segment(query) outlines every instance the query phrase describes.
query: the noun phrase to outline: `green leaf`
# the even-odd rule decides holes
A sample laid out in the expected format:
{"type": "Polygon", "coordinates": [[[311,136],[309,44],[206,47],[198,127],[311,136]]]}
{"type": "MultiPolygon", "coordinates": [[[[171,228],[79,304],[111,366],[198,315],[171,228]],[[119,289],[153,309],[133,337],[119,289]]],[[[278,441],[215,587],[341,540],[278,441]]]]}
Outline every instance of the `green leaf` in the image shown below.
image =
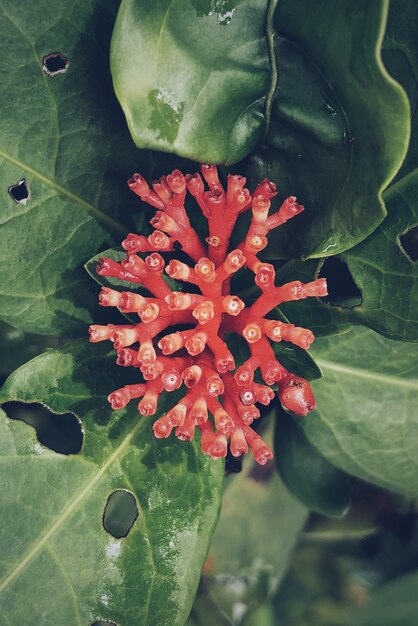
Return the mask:
{"type": "Polygon", "coordinates": [[[0,401],[45,402],[55,413],[74,412],[82,422],[84,441],[81,452],[76,455],[57,454],[40,445],[31,427],[2,415],[0,422],[1,437],[2,472],[0,544],[3,558],[0,566],[2,618],[7,623],[27,625],[37,623],[47,626],[66,626],[70,624],[89,624],[100,619],[122,624],[159,625],[165,623],[183,625],[190,609],[200,576],[200,572],[218,516],[223,482],[223,464],[206,459],[195,444],[154,440],[150,418],[140,418],[135,408],[112,413],[105,399],[108,392],[126,382],[126,374],[113,365],[104,347],[73,344],[70,348],[51,351],[33,360],[15,372],[7,381],[1,393],[0,401]],[[127,537],[117,540],[103,528],[102,518],[109,495],[117,489],[128,490],[135,498],[139,514],[127,537]]]}
{"type": "Polygon", "coordinates": [[[372,232],[385,216],[381,193],[396,173],[406,152],[410,126],[408,100],[400,86],[391,79],[380,60],[380,47],[386,22],[387,2],[339,2],[330,7],[327,1],[313,3],[306,0],[271,2],[232,0],[180,0],[174,4],[166,0],[160,0],[149,7],[136,0],[123,0],[113,35],[111,58],[115,88],[136,145],[171,152],[205,162],[232,163],[249,154],[264,131],[265,144],[255,151],[249,162],[248,176],[252,183],[267,175],[279,184],[281,197],[297,194],[306,207],[305,213],[272,234],[267,254],[272,258],[331,255],[353,246],[372,232]]]}
{"type": "Polygon", "coordinates": [[[386,584],[371,594],[370,600],[363,606],[349,611],[350,624],[353,626],[394,626],[414,626],[417,622],[418,602],[416,593],[418,582],[418,574],[416,571],[405,575],[386,584]]]}
{"type": "Polygon", "coordinates": [[[254,146],[263,132],[265,97],[270,84],[268,50],[264,32],[267,7],[266,0],[181,0],[174,3],[170,0],[159,0],[150,4],[135,0],[122,0],[112,40],[111,65],[115,91],[123,109],[133,138],[138,147],[172,152],[200,162],[232,163],[241,160],[254,146]]]}
{"type": "Polygon", "coordinates": [[[382,56],[389,73],[402,85],[409,97],[411,110],[411,139],[408,152],[396,179],[399,180],[411,172],[416,167],[418,160],[418,118],[417,111],[418,89],[418,43],[416,35],[418,24],[418,10],[417,3],[413,0],[390,0],[387,28],[383,44],[382,56]]]}
{"type": "Polygon", "coordinates": [[[277,3],[274,24],[279,37],[277,46],[278,86],[268,117],[268,133],[265,145],[250,160],[249,175],[252,180],[267,176],[279,185],[280,198],[295,194],[305,207],[304,213],[270,235],[266,255],[271,258],[329,256],[350,248],[371,233],[386,215],[381,193],[398,170],[406,153],[409,136],[409,109],[406,94],[389,76],[381,62],[380,47],[385,27],[388,2],[384,0],[373,2],[342,0],[338,2],[299,0],[283,0],[277,3]]]}
{"type": "Polygon", "coordinates": [[[294,418],[278,407],[275,418],[275,455],[277,467],[285,484],[294,495],[309,508],[319,513],[336,517],[342,517],[346,512],[351,500],[351,479],[343,472],[330,463],[309,441],[294,418]]]}
{"type": "Polygon", "coordinates": [[[90,319],[90,312],[95,305],[96,295],[82,268],[82,264],[99,250],[113,243],[113,235],[119,240],[131,223],[130,209],[138,205],[125,182],[136,165],[148,170],[148,156],[143,153],[140,157],[130,137],[113,91],[107,57],[117,3],[111,0],[56,0],[31,3],[20,1],[3,4],[0,10],[1,69],[3,89],[0,125],[0,176],[2,192],[2,210],[0,244],[0,262],[4,268],[0,290],[0,317],[11,324],[33,333],[60,335],[79,332],[90,319]],[[49,76],[43,70],[43,56],[58,51],[70,60],[67,72],[49,76]],[[7,189],[25,178],[30,189],[26,204],[14,202],[7,189]]]}
{"type": "Polygon", "coordinates": [[[324,378],[313,383],[318,409],[300,422],[308,439],[329,461],[344,471],[376,484],[410,496],[418,493],[418,467],[416,460],[418,445],[418,415],[416,409],[418,397],[418,385],[416,347],[412,344],[395,342],[384,338],[365,328],[355,328],[345,334],[317,341],[312,348],[313,355],[324,374],[324,378]]]}
{"type": "MultiPolygon", "coordinates": [[[[367,325],[387,337],[400,340],[418,341],[418,282],[418,266],[414,260],[418,254],[416,244],[413,258],[409,258],[400,244],[399,238],[418,224],[417,184],[418,179],[417,160],[417,147],[418,119],[417,110],[418,48],[415,34],[418,21],[417,6],[415,2],[393,0],[390,5],[387,31],[383,46],[384,60],[390,72],[404,87],[409,97],[412,111],[412,136],[407,156],[395,183],[385,191],[384,198],[389,214],[376,230],[365,241],[338,257],[346,264],[361,293],[361,305],[350,308],[324,304],[312,299],[299,303],[292,303],[283,307],[284,311],[295,320],[310,319],[315,333],[328,334],[349,328],[350,323],[367,325]]],[[[319,271],[321,266],[313,261],[308,264],[285,265],[284,272],[296,276],[306,270],[311,280],[319,271]]]]}

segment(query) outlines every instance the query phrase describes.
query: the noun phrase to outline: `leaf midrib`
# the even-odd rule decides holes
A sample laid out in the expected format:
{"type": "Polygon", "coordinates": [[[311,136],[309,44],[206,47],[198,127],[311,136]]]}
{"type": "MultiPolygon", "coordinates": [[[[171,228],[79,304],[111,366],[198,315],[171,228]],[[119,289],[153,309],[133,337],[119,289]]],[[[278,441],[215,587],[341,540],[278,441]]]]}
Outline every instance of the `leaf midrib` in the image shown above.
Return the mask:
{"type": "Polygon", "coordinates": [[[69,504],[62,512],[55,521],[37,542],[33,548],[20,561],[15,567],[0,583],[0,593],[2,593],[8,586],[26,567],[38,554],[56,532],[66,521],[88,495],[110,467],[122,454],[127,447],[134,436],[147,424],[147,420],[140,420],[132,429],[119,446],[108,459],[100,469],[86,485],[82,490],[69,504]]]}
{"type": "Polygon", "coordinates": [[[330,370],[334,372],[345,374],[350,376],[374,381],[379,383],[383,383],[394,386],[408,388],[418,390],[418,380],[410,380],[391,375],[368,371],[363,369],[350,366],[319,358],[315,358],[316,363],[322,368],[330,370]]]}
{"type": "Polygon", "coordinates": [[[85,210],[93,217],[104,223],[125,236],[127,234],[128,230],[121,224],[87,201],[65,187],[37,171],[30,166],[11,156],[1,149],[0,150],[0,156],[7,160],[11,163],[24,170],[59,194],[66,196],[71,200],[75,202],[85,210]]]}

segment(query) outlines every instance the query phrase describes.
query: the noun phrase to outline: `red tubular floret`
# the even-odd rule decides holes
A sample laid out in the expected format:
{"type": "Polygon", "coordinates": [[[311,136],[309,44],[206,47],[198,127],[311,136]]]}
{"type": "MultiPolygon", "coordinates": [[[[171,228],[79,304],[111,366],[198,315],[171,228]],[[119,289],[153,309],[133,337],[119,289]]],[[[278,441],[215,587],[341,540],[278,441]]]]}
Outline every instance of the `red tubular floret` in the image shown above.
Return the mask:
{"type": "Polygon", "coordinates": [[[167,438],[169,437],[174,426],[170,421],[167,415],[165,415],[155,421],[153,425],[154,436],[159,439],[163,438],[167,438]]]}
{"type": "Polygon", "coordinates": [[[233,432],[231,436],[231,442],[230,446],[231,454],[236,457],[240,456],[248,452],[248,446],[245,437],[243,428],[236,428],[233,432]]]}
{"type": "Polygon", "coordinates": [[[176,428],[175,434],[177,438],[183,441],[190,441],[193,439],[195,430],[196,424],[190,417],[190,415],[186,415],[182,425],[176,428]]]}
{"type": "Polygon", "coordinates": [[[182,382],[182,378],[180,373],[175,369],[171,369],[166,371],[162,374],[161,379],[163,386],[166,391],[171,392],[177,389],[181,386],[182,382]]]}
{"type": "Polygon", "coordinates": [[[275,397],[274,387],[282,407],[303,417],[315,408],[315,399],[308,381],[289,373],[276,358],[270,342],[286,341],[307,350],[315,338],[309,329],[264,317],[283,302],[327,295],[326,280],[322,278],[306,283],[294,281],[276,286],[275,266],[259,259],[258,255],[267,245],[269,232],[304,211],[293,195],[285,199],[278,210],[270,214],[271,200],[277,193],[275,184],[264,178],[251,195],[243,176],[229,175],[225,192],[216,165],[201,165],[201,174],[185,175],[178,169],[150,184],[138,173],[127,182],[134,193],[157,210],[150,223],[156,228],[149,236],[129,233],[121,244],[128,254],[120,263],[110,258],[100,258],[97,268],[98,275],[125,281],[142,285],[148,296],[102,286],[99,297],[100,305],[139,316],[141,323],[121,325],[93,325],[89,327],[90,342],[111,340],[117,353],[117,365],[132,368],[145,382],[123,387],[112,392],[107,398],[113,409],[122,409],[133,399],[139,398],[138,411],[141,416],[157,416],[152,425],[156,439],[174,436],[183,441],[192,441],[198,428],[202,452],[215,460],[225,457],[229,448],[235,458],[246,454],[250,447],[257,463],[265,464],[273,457],[270,448],[250,426],[261,415],[257,405],[268,405],[275,397]],[[208,236],[203,243],[192,227],[184,207],[187,192],[192,196],[208,222],[208,236]],[[251,207],[251,222],[243,241],[235,248],[229,243],[239,213],[251,207]],[[230,287],[243,281],[234,275],[242,269],[258,288],[258,297],[241,299],[230,287]],[[239,335],[250,356],[236,365],[229,338],[230,333],[239,335]],[[177,391],[180,398],[174,406],[162,416],[157,415],[160,395],[177,391]],[[171,279],[186,282],[173,291],[171,279]],[[177,246],[182,250],[180,258],[173,258],[177,246]],[[162,278],[164,269],[169,278],[162,278]]]}
{"type": "Polygon", "coordinates": [[[147,251],[149,247],[149,243],[146,237],[130,233],[126,239],[122,241],[122,247],[130,254],[134,254],[132,253],[147,251]]]}

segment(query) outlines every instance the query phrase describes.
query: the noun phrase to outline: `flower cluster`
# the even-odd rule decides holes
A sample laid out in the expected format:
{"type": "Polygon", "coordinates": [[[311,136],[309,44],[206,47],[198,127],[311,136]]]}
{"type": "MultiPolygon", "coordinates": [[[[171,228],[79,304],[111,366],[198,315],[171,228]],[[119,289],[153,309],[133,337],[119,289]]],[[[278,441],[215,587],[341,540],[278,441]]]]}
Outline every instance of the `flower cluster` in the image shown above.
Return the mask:
{"type": "Polygon", "coordinates": [[[166,413],[154,421],[153,430],[156,438],[168,438],[173,431],[180,440],[192,440],[197,427],[201,433],[201,450],[212,458],[225,457],[229,443],[231,455],[239,456],[251,449],[257,462],[264,465],[272,456],[272,451],[250,425],[261,415],[256,403],[268,405],[275,396],[272,386],[277,386],[280,402],[286,409],[303,416],[316,407],[310,384],[289,372],[276,358],[271,342],[288,341],[307,350],[314,339],[312,331],[264,317],[283,302],[327,294],[325,278],[304,284],[298,281],[276,286],[274,266],[258,259],[258,255],[266,246],[269,231],[280,226],[303,210],[294,197],[287,198],[276,212],[269,215],[271,200],[277,193],[275,185],[265,178],[251,194],[245,186],[246,178],[229,174],[226,191],[220,181],[216,165],[201,165],[201,173],[185,176],[178,170],[153,182],[152,189],[141,175],[136,174],[127,182],[132,191],[157,211],[150,221],[155,230],[148,237],[130,233],[121,244],[128,254],[120,263],[108,258],[101,258],[96,269],[99,275],[117,278],[141,285],[150,293],[150,297],[127,291],[121,292],[103,286],[100,295],[100,305],[117,307],[122,313],[138,314],[140,322],[130,325],[90,326],[90,341],[111,340],[117,352],[117,365],[138,368],[143,381],[111,392],[108,399],[113,409],[120,409],[139,397],[138,411],[142,415],[150,416],[156,414],[159,396],[163,391],[172,392],[184,385],[184,397],[166,413]],[[260,294],[248,307],[237,295],[230,293],[231,277],[243,267],[251,269],[260,294]],[[203,242],[191,225],[184,205],[187,192],[192,195],[208,223],[208,237],[203,242]],[[225,339],[230,332],[244,336],[249,348],[249,358],[238,367],[225,339]],[[229,251],[231,235],[239,215],[248,209],[252,210],[252,219],[244,241],[229,251]],[[188,262],[172,259],[166,264],[162,254],[180,249],[188,262]],[[183,284],[178,291],[172,291],[164,277],[164,273],[183,284]],[[257,368],[260,373],[265,385],[254,381],[257,368]],[[173,326],[187,330],[168,331],[173,326]],[[137,253],[149,253],[143,258],[137,253]]]}

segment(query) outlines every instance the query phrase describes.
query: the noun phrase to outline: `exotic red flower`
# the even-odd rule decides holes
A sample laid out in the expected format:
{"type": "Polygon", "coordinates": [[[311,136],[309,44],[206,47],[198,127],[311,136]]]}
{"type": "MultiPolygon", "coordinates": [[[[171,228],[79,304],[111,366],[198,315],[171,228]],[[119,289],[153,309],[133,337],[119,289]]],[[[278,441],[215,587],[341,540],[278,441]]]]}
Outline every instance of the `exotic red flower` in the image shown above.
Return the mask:
{"type": "Polygon", "coordinates": [[[100,275],[114,277],[144,286],[153,298],[103,287],[99,299],[101,306],[116,306],[122,313],[138,313],[140,323],[129,325],[90,326],[90,342],[111,339],[117,352],[117,364],[139,369],[145,382],[126,386],[111,393],[108,399],[113,409],[124,408],[132,399],[141,398],[137,408],[141,415],[155,415],[161,391],[173,392],[184,384],[184,397],[153,424],[156,438],[168,438],[173,431],[180,440],[192,440],[197,427],[201,432],[201,450],[214,459],[227,455],[228,442],[233,457],[245,454],[250,446],[258,463],[263,464],[273,457],[270,448],[250,426],[260,415],[256,402],[267,406],[275,396],[271,386],[277,385],[279,400],[286,409],[304,416],[316,406],[310,383],[288,372],[276,358],[270,342],[287,341],[307,350],[314,339],[312,331],[265,317],[270,311],[283,302],[328,294],[325,278],[304,284],[298,281],[276,286],[274,266],[259,260],[257,254],[266,247],[269,232],[304,210],[294,197],[287,198],[276,212],[269,215],[271,200],[277,193],[275,185],[265,178],[252,194],[245,188],[246,178],[229,174],[226,191],[219,180],[216,165],[201,165],[201,171],[209,189],[205,189],[200,173],[184,176],[178,169],[154,182],[151,188],[140,174],[135,174],[127,183],[139,197],[158,210],[150,221],[156,230],[148,237],[131,234],[121,243],[128,255],[121,263],[105,258],[100,260],[96,270],[100,275]],[[256,285],[261,293],[249,307],[236,295],[230,293],[231,276],[245,266],[254,272],[256,285]],[[204,243],[191,225],[184,206],[187,191],[194,197],[208,223],[209,234],[204,243]],[[231,332],[245,337],[251,356],[237,368],[233,355],[223,339],[231,332]],[[230,252],[230,240],[238,215],[251,208],[252,220],[244,241],[230,252]],[[190,263],[173,259],[166,265],[162,254],[179,248],[191,259],[190,263]],[[172,278],[185,283],[184,291],[172,291],[163,277],[163,270],[172,278]],[[258,368],[265,385],[254,382],[254,373],[258,368]],[[189,325],[190,329],[167,332],[168,327],[189,325]],[[143,259],[137,253],[151,253],[143,259]]]}

